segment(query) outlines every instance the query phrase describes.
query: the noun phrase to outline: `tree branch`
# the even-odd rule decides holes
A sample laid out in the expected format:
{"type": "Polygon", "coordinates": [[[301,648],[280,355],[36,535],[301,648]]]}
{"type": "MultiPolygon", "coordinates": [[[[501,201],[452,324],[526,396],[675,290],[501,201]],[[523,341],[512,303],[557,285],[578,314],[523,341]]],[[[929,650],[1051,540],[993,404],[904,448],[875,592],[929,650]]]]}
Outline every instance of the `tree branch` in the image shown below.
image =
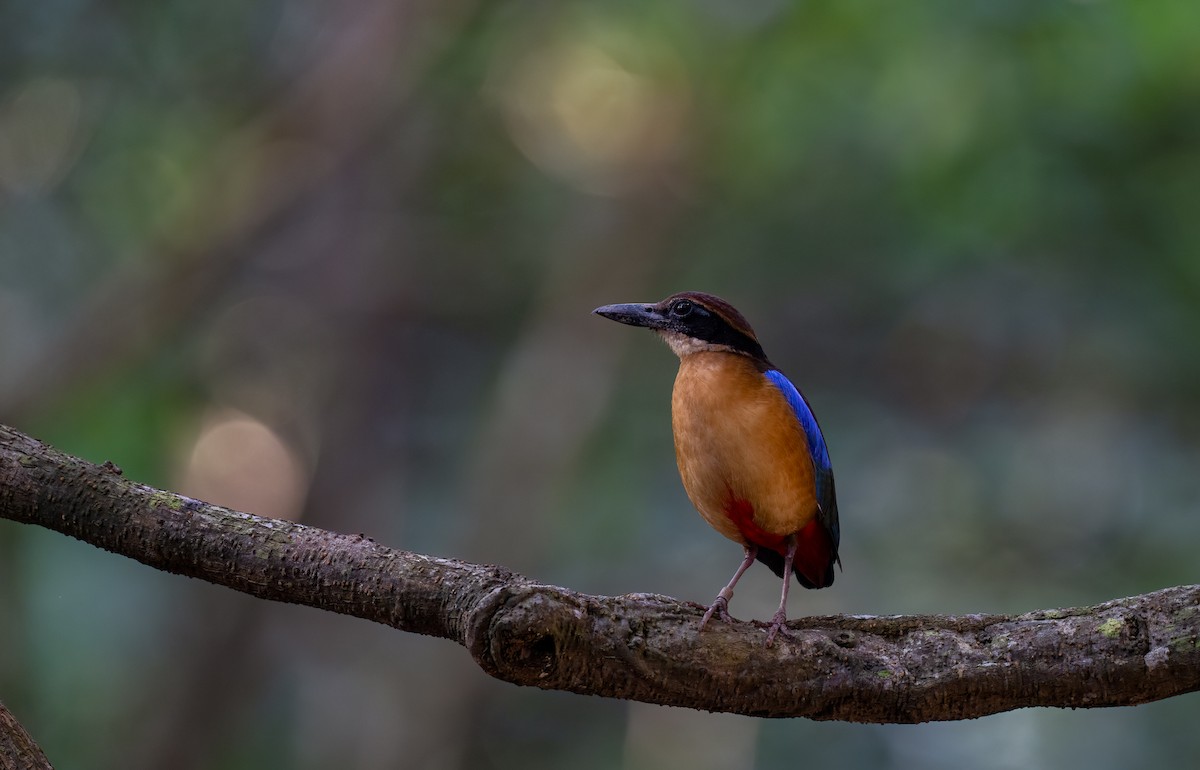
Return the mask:
{"type": "Polygon", "coordinates": [[[1181,586],[1089,607],[1034,612],[1020,615],[810,617],[792,621],[774,649],[764,647],[763,623],[715,624],[698,637],[696,629],[703,607],[658,595],[590,596],[535,582],[501,567],[472,564],[387,548],[362,535],[347,535],[233,511],[129,481],[110,463],[100,467],[58,451],[0,424],[0,517],[43,526],[166,571],[198,578],[262,598],[316,607],[462,643],[487,674],[516,684],[748,715],[883,723],[965,719],[1027,706],[1090,707],[1138,704],[1200,689],[1200,586],[1181,586]]]}
{"type": "Polygon", "coordinates": [[[5,706],[0,702],[0,770],[54,770],[41,749],[5,706]]]}

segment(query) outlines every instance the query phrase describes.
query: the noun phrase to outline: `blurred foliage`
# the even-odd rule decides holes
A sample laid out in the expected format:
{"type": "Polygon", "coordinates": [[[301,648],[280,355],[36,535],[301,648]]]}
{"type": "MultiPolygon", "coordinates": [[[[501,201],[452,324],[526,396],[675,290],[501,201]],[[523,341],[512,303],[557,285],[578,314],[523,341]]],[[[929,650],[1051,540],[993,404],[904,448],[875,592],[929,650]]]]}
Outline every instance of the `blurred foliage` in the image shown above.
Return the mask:
{"type": "MultiPolygon", "coordinates": [[[[793,614],[1018,611],[1099,601],[1196,579],[1200,446],[1200,49],[1194,42],[1200,6],[1172,0],[877,5],[731,1],[518,4],[124,3],[48,0],[0,8],[0,419],[81,456],[119,463],[131,478],[421,551],[497,563],[587,592],[657,592],[708,602],[740,557],[693,514],[675,476],[667,413],[673,361],[661,344],[589,316],[591,307],[695,288],[725,295],[750,316],[770,354],[805,390],[823,420],[839,479],[846,570],[830,590],[794,596],[793,614]]],[[[1183,764],[1198,753],[1196,695],[1118,712],[1023,711],[963,724],[885,727],[751,720],[517,689],[487,680],[458,648],[296,608],[271,606],[149,570],[52,534],[0,523],[0,695],[61,768],[781,766],[1055,768],[1183,764]]],[[[733,607],[737,617],[768,617],[775,578],[751,571],[733,607]]]]}

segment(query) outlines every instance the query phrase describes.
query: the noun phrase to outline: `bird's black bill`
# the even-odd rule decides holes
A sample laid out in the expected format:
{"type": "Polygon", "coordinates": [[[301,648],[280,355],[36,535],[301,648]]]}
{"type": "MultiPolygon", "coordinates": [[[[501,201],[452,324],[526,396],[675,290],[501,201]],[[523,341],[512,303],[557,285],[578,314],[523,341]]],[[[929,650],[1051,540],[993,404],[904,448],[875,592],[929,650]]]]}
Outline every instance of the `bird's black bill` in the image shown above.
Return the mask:
{"type": "Polygon", "coordinates": [[[665,319],[660,311],[653,305],[630,303],[608,305],[596,308],[593,313],[627,325],[654,328],[658,328],[662,326],[665,319]]]}

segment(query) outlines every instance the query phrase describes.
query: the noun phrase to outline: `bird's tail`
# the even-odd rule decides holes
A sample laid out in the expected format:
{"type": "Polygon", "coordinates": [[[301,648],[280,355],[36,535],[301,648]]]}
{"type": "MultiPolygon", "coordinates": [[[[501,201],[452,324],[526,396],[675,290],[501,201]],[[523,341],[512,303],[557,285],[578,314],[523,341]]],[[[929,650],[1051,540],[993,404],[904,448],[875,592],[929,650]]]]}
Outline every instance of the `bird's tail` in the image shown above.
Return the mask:
{"type": "MultiPolygon", "coordinates": [[[[802,587],[812,589],[828,587],[834,582],[834,564],[840,562],[835,545],[827,530],[815,517],[813,520],[796,534],[797,546],[793,562],[793,571],[802,587]]],[[[785,561],[784,554],[772,549],[759,547],[756,558],[770,569],[782,579],[785,561]]]]}

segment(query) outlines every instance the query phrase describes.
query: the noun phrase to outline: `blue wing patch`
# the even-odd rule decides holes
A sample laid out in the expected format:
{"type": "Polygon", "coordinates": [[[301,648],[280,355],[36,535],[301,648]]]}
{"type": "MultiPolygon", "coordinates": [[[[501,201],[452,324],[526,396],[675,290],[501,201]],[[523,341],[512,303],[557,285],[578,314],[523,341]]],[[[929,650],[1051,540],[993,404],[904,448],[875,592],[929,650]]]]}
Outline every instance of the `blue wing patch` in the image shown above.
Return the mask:
{"type": "Polygon", "coordinates": [[[790,381],[782,372],[773,369],[765,372],[765,376],[783,393],[788,403],[803,429],[814,464],[818,469],[831,469],[831,463],[824,438],[816,419],[804,398],[790,381]]]}
{"type": "Polygon", "coordinates": [[[782,372],[773,369],[765,372],[767,379],[781,391],[803,429],[810,454],[814,463],[815,493],[820,510],[820,518],[828,529],[833,542],[835,553],[840,539],[840,530],[831,462],[826,444],[816,418],[805,400],[798,390],[782,372]]]}

